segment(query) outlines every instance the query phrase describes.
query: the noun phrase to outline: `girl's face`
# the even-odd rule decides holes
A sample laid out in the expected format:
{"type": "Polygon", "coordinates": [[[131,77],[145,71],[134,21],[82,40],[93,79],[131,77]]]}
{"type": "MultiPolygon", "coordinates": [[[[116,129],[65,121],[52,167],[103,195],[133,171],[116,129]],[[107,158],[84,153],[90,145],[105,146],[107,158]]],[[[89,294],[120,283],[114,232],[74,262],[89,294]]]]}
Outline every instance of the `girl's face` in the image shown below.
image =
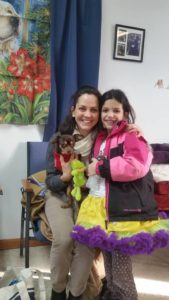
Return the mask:
{"type": "Polygon", "coordinates": [[[75,107],[72,107],[72,115],[75,119],[76,123],[80,133],[81,134],[84,136],[87,136],[93,129],[97,123],[99,118],[99,106],[98,99],[95,95],[91,94],[82,94],[78,99],[77,103],[75,107]]]}
{"type": "Polygon", "coordinates": [[[125,116],[122,104],[117,101],[118,100],[113,99],[109,99],[107,100],[106,100],[102,108],[101,113],[101,120],[104,128],[107,129],[107,130],[109,134],[112,130],[115,125],[116,127],[117,122],[121,121],[126,118],[125,117],[125,116]]]}

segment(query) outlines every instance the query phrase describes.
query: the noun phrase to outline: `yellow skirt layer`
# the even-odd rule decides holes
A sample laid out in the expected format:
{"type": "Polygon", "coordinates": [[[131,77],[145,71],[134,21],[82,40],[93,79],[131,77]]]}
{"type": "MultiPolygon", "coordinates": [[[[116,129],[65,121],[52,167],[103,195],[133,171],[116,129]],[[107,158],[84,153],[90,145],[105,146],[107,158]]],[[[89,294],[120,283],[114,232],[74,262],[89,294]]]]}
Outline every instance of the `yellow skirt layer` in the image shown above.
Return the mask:
{"type": "Polygon", "coordinates": [[[99,226],[108,234],[115,232],[121,237],[134,235],[141,232],[146,232],[153,233],[159,230],[163,229],[169,231],[169,220],[161,220],[161,219],[150,221],[128,221],[108,222],[108,220],[105,205],[105,197],[96,197],[91,195],[87,195],[89,196],[82,202],[78,216],[76,224],[82,226],[87,229],[92,227],[99,226]]]}

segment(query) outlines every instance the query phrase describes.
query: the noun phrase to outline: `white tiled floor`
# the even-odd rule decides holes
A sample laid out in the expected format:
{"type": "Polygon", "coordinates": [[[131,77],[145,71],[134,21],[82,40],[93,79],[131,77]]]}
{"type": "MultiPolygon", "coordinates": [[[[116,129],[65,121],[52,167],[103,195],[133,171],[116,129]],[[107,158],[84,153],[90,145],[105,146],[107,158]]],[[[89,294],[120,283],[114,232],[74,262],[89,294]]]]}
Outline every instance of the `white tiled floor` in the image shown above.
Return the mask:
{"type": "MultiPolygon", "coordinates": [[[[135,277],[136,284],[139,295],[139,300],[165,300],[169,299],[169,249],[164,249],[157,251],[153,254],[148,256],[137,256],[133,257],[133,269],[135,277]]],[[[41,246],[39,247],[34,247],[30,248],[30,266],[38,269],[48,274],[50,273],[49,264],[49,258],[50,246],[41,246]]],[[[24,258],[20,258],[19,253],[19,248],[14,250],[10,250],[0,251],[0,272],[3,272],[7,266],[15,266],[24,267],[24,258]]]]}
{"type": "MultiPolygon", "coordinates": [[[[45,282],[46,289],[47,295],[47,300],[51,299],[50,298],[51,291],[50,276],[49,259],[50,247],[48,246],[41,246],[39,247],[31,247],[30,250],[30,267],[37,269],[43,272],[44,278],[46,279],[45,282]]],[[[25,261],[24,257],[20,257],[19,253],[19,249],[15,249],[11,250],[0,250],[0,275],[2,275],[4,271],[5,271],[7,267],[24,267],[25,265],[25,261]]],[[[0,299],[1,300],[8,300],[6,299],[0,299]]]]}
{"type": "Polygon", "coordinates": [[[139,293],[139,300],[165,300],[169,299],[169,249],[162,249],[157,251],[150,255],[144,256],[137,256],[133,257],[133,268],[137,289],[139,293]]]}

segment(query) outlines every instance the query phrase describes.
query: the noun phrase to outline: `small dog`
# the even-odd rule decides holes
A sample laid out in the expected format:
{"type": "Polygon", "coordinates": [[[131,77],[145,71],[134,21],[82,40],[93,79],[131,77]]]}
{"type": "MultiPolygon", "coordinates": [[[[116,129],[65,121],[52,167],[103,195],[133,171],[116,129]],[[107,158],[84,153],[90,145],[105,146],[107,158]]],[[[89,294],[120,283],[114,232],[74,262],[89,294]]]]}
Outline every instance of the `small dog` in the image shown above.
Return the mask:
{"type": "MultiPolygon", "coordinates": [[[[65,162],[69,161],[73,153],[74,155],[74,147],[76,140],[76,136],[71,135],[67,134],[62,134],[59,132],[55,134],[51,140],[51,142],[53,145],[54,143],[56,148],[55,149],[54,156],[55,166],[58,170],[62,171],[62,169],[60,160],[60,156],[61,154],[65,162]]],[[[68,208],[72,206],[73,202],[73,197],[71,196],[72,184],[70,184],[67,189],[67,191],[68,201],[64,204],[60,206],[63,208],[68,208]]]]}
{"type": "Polygon", "coordinates": [[[56,152],[63,155],[64,154],[73,154],[74,152],[74,146],[76,141],[74,136],[69,134],[62,134],[59,132],[52,137],[51,142],[51,143],[56,145],[56,152]]]}
{"type": "Polygon", "coordinates": [[[20,30],[20,17],[17,13],[14,8],[9,2],[0,0],[0,57],[2,57],[9,56],[11,52],[14,52],[18,50],[19,46],[18,37],[20,30]]]}
{"type": "Polygon", "coordinates": [[[51,142],[53,144],[55,144],[55,153],[54,151],[55,166],[58,170],[62,171],[62,169],[60,160],[60,156],[61,154],[65,162],[69,161],[70,159],[70,158],[74,152],[75,139],[73,135],[66,134],[62,134],[59,132],[52,137],[51,142]]]}

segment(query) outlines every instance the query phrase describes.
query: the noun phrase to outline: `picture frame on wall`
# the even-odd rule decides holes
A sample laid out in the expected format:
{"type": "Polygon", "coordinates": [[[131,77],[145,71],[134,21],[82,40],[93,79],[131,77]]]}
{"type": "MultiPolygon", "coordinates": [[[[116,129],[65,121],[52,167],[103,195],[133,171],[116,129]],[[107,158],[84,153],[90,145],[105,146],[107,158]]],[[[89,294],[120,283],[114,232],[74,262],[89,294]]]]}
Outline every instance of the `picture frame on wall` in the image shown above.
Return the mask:
{"type": "Polygon", "coordinates": [[[116,23],[115,28],[114,49],[113,58],[116,59],[120,60],[138,62],[142,62],[143,60],[144,45],[145,35],[145,29],[141,28],[133,27],[117,24],[116,23]]]}

